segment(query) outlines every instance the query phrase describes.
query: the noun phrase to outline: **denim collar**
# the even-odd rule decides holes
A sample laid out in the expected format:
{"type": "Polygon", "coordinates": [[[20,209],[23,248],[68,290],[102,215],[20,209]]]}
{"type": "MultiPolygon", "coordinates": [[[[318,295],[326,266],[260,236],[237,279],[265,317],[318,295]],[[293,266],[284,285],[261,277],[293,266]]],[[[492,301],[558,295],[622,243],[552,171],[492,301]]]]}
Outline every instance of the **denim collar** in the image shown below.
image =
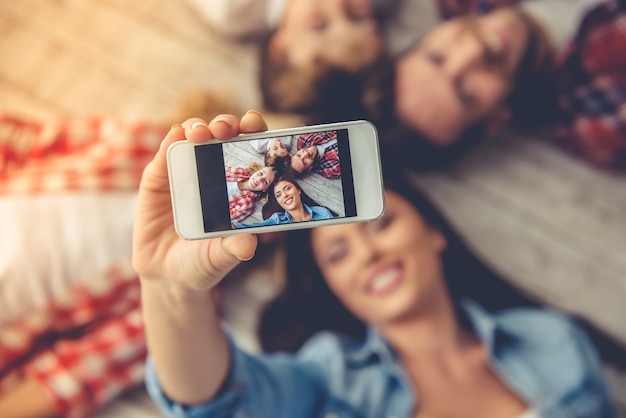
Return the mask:
{"type": "MultiPolygon", "coordinates": [[[[502,338],[511,337],[498,323],[494,317],[487,311],[475,302],[468,299],[463,299],[459,305],[458,313],[461,321],[472,329],[472,330],[487,348],[490,356],[494,353],[502,338]]],[[[379,362],[383,364],[390,365],[394,364],[396,359],[396,353],[389,343],[384,339],[376,329],[369,327],[364,340],[355,350],[351,351],[347,354],[347,360],[356,365],[364,365],[379,362]]]]}

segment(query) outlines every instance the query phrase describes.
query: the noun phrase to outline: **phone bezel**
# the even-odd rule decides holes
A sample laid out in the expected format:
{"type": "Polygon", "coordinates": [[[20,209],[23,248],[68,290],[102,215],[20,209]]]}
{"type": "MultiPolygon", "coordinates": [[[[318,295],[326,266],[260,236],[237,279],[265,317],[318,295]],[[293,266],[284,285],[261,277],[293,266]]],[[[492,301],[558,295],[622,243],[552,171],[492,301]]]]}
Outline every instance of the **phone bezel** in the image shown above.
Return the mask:
{"type": "Polygon", "coordinates": [[[187,240],[217,238],[240,234],[255,234],[278,231],[309,228],[365,221],[377,219],[383,214],[385,205],[380,155],[377,132],[375,128],[369,121],[356,121],[283,129],[250,134],[243,134],[232,138],[227,141],[245,141],[264,138],[299,134],[329,130],[347,129],[353,176],[354,191],[357,210],[357,215],[352,217],[257,227],[250,229],[232,229],[205,233],[204,228],[198,176],[195,155],[195,146],[222,143],[226,141],[212,140],[199,144],[184,140],[178,141],[170,145],[167,151],[167,162],[175,230],[179,236],[187,240]]]}

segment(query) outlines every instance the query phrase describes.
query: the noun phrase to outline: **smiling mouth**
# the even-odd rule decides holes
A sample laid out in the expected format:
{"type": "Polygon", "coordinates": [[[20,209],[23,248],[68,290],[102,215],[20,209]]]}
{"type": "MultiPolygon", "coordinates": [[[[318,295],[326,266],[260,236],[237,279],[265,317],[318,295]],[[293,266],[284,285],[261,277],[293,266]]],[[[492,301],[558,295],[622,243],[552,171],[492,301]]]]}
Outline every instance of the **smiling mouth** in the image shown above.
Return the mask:
{"type": "Polygon", "coordinates": [[[283,201],[283,203],[286,207],[287,206],[289,205],[293,202],[293,198],[291,197],[287,198],[283,201]]]}
{"type": "Polygon", "coordinates": [[[379,295],[384,295],[393,291],[400,284],[402,277],[402,267],[398,264],[394,264],[383,269],[374,274],[375,275],[368,280],[367,289],[368,293],[379,295]]]}

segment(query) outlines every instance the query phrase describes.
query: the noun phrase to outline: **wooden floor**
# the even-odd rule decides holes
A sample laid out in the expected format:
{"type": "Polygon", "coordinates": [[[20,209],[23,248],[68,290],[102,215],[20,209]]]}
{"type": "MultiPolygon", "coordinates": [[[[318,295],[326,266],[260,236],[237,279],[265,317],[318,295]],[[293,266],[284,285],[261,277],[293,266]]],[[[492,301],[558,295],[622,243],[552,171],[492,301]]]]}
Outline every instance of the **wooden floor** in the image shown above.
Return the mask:
{"type": "MultiPolygon", "coordinates": [[[[131,115],[170,123],[192,115],[180,112],[178,104],[191,91],[208,90],[225,101],[223,109],[259,108],[259,95],[256,85],[256,46],[229,43],[218,39],[184,1],[64,0],[46,1],[24,0],[0,0],[0,54],[3,58],[0,68],[0,109],[34,117],[91,114],[131,115]]],[[[540,138],[508,134],[484,146],[462,163],[440,173],[420,176],[416,180],[442,208],[479,254],[520,287],[546,302],[569,312],[582,314],[626,347],[626,178],[599,172],[554,148],[540,138]]],[[[269,275],[243,284],[232,294],[227,312],[242,331],[236,333],[246,347],[255,348],[254,340],[247,339],[256,319],[254,311],[271,289],[269,275]]],[[[102,413],[102,417],[150,416],[150,407],[131,411],[117,404],[102,413]]],[[[611,370],[611,384],[626,410],[626,378],[617,370],[611,370]]],[[[203,103],[213,112],[215,103],[203,103]]],[[[281,121],[270,127],[282,127],[281,121]]]]}

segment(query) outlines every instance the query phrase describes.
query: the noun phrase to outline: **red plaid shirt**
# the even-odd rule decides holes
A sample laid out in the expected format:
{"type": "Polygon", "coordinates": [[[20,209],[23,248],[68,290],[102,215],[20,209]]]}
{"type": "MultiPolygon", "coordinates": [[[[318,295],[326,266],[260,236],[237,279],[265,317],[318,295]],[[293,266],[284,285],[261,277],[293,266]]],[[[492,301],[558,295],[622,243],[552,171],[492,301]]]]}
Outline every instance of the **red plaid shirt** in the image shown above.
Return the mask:
{"type": "Polygon", "coordinates": [[[556,80],[559,92],[558,105],[561,112],[557,122],[556,137],[558,143],[584,157],[595,165],[624,172],[626,168],[626,1],[609,1],[588,13],[580,26],[577,35],[570,46],[559,58],[556,74],[556,80]]]}
{"type": "MultiPolygon", "coordinates": [[[[231,221],[241,221],[254,212],[255,208],[255,203],[259,196],[256,192],[245,190],[229,197],[229,206],[231,221]]],[[[249,179],[250,175],[244,168],[238,167],[226,166],[226,182],[237,182],[249,179]]]]}
{"type": "Polygon", "coordinates": [[[63,118],[35,121],[0,112],[0,194],[25,194],[43,192],[78,190],[116,191],[137,189],[144,167],[152,158],[169,127],[131,118],[89,117],[63,118]]]}
{"type": "MultiPolygon", "coordinates": [[[[334,144],[326,148],[323,155],[319,155],[313,169],[327,179],[337,179],[341,177],[340,163],[338,149],[338,144],[335,142],[334,144]]],[[[297,144],[297,148],[300,149],[312,146],[321,145],[325,144],[333,140],[337,141],[337,134],[335,130],[327,132],[303,134],[298,137],[297,144]]]]}
{"type": "MultiPolygon", "coordinates": [[[[139,283],[128,256],[97,276],[88,278],[68,289],[62,297],[30,312],[15,322],[0,328],[0,395],[14,387],[24,376],[37,380],[52,398],[58,415],[67,418],[84,418],[92,415],[96,409],[130,388],[140,386],[143,382],[146,347],[140,305],[139,283]]],[[[0,195],[23,195],[64,191],[102,191],[137,190],[144,166],[154,155],[169,127],[137,120],[96,117],[64,118],[42,121],[34,121],[0,112],[0,195]]]]}

